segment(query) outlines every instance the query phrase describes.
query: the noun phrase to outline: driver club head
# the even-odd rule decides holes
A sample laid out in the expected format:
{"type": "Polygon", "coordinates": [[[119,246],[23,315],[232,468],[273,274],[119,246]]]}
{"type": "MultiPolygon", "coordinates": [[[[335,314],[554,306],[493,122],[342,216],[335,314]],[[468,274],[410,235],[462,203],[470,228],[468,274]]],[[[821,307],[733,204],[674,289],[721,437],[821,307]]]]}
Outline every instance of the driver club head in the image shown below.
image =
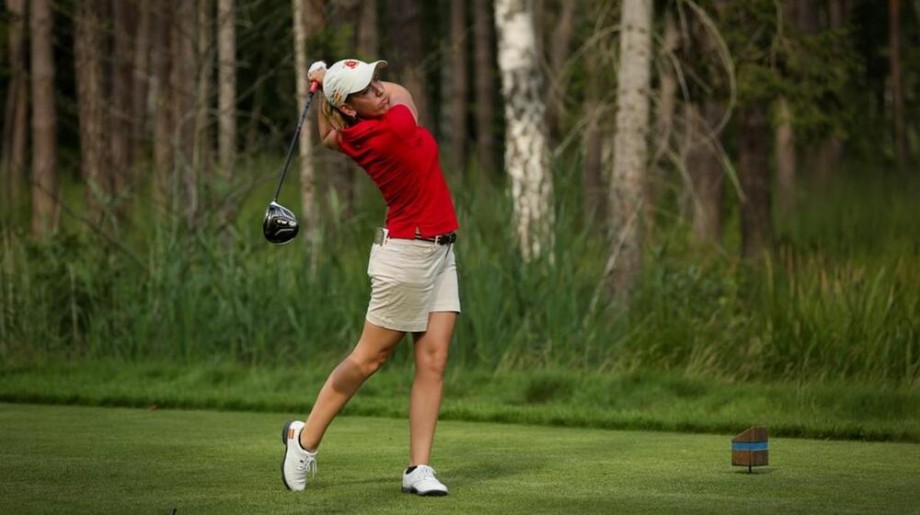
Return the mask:
{"type": "Polygon", "coordinates": [[[272,201],[267,208],[263,220],[263,233],[266,239],[273,244],[282,245],[290,242],[297,234],[299,230],[299,225],[295,216],[290,210],[274,201],[272,201]]]}

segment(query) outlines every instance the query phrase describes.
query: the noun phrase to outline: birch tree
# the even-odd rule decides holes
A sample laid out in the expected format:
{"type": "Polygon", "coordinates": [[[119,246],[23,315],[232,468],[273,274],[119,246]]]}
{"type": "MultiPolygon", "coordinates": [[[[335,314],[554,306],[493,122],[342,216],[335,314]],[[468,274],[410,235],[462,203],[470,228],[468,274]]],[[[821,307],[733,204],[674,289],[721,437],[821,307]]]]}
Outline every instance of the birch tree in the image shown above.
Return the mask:
{"type": "Polygon", "coordinates": [[[610,191],[610,209],[612,236],[612,247],[608,269],[611,273],[609,285],[618,304],[623,307],[628,307],[633,289],[641,270],[643,211],[647,153],[646,135],[649,123],[649,100],[651,53],[651,29],[653,13],[653,0],[624,0],[621,13],[620,54],[620,67],[617,95],[616,133],[614,139],[614,163],[610,191]]]}
{"type": "Polygon", "coordinates": [[[543,86],[543,79],[540,73],[533,16],[533,2],[526,0],[497,0],[495,4],[495,19],[498,37],[498,60],[502,81],[502,90],[505,106],[505,168],[510,178],[515,228],[522,256],[526,262],[548,253],[553,249],[552,231],[554,223],[552,178],[550,174],[543,86]]]}

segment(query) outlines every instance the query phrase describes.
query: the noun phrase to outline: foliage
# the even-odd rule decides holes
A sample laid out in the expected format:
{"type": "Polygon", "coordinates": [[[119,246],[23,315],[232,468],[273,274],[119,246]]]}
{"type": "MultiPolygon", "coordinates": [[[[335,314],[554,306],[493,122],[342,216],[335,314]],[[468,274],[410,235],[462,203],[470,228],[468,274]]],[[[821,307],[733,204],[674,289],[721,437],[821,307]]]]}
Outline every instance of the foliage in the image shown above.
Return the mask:
{"type": "Polygon", "coordinates": [[[793,31],[791,36],[783,38],[780,43],[781,51],[777,57],[777,64],[784,79],[780,87],[784,97],[789,99],[791,108],[795,113],[794,126],[804,141],[815,141],[832,133],[840,137],[847,136],[846,131],[854,125],[857,115],[855,104],[849,101],[851,86],[855,78],[862,74],[861,65],[855,58],[855,51],[852,47],[853,41],[846,29],[824,31],[811,35],[793,31]]]}
{"type": "Polygon", "coordinates": [[[785,19],[780,4],[771,0],[758,0],[749,2],[732,2],[717,10],[720,32],[734,60],[737,74],[738,100],[740,105],[768,105],[780,97],[786,98],[793,112],[795,126],[803,141],[815,140],[832,132],[840,135],[853,124],[854,108],[847,100],[853,80],[862,74],[861,63],[856,59],[855,42],[848,29],[826,30],[811,34],[802,31],[785,19]]]}
{"type": "MultiPolygon", "coordinates": [[[[567,177],[578,169],[559,170],[555,261],[521,265],[512,244],[509,200],[499,188],[452,178],[462,229],[457,248],[464,313],[459,319],[452,358],[460,365],[491,370],[523,370],[554,365],[588,371],[659,370],[715,376],[738,381],[796,380],[819,377],[916,386],[920,377],[920,291],[907,285],[918,283],[920,233],[913,222],[916,183],[854,176],[850,187],[827,192],[827,198],[781,225],[782,252],[767,268],[751,269],[719,252],[695,248],[680,221],[660,225],[660,240],[646,257],[646,277],[632,312],[618,313],[597,300],[607,256],[602,237],[580,216],[579,191],[567,177]]],[[[204,225],[193,235],[178,226],[149,225],[124,252],[93,232],[68,230],[45,244],[32,244],[20,233],[4,227],[0,282],[0,360],[10,363],[45,359],[50,356],[203,362],[215,359],[264,364],[284,363],[292,353],[321,363],[342,355],[356,340],[367,301],[368,283],[365,273],[370,234],[383,206],[370,187],[353,222],[342,224],[333,216],[322,219],[324,238],[317,275],[307,273],[308,254],[300,242],[277,248],[264,243],[258,225],[268,194],[264,186],[249,198],[232,244],[221,243],[215,229],[204,225]]],[[[393,360],[406,361],[411,356],[403,347],[393,360]]]]}
{"type": "MultiPolygon", "coordinates": [[[[844,378],[915,386],[918,381],[918,290],[918,247],[915,178],[901,184],[868,166],[864,178],[835,176],[836,189],[824,198],[811,191],[808,206],[780,227],[780,255],[764,269],[752,270],[718,250],[694,248],[683,223],[664,211],[646,261],[644,286],[631,313],[618,313],[598,301],[608,252],[603,236],[583,218],[579,149],[563,154],[576,159],[556,165],[557,218],[555,260],[521,266],[509,224],[511,207],[497,176],[476,183],[472,174],[450,177],[463,228],[458,250],[465,312],[458,323],[454,359],[466,366],[491,370],[522,370],[550,364],[588,371],[659,370],[712,375],[738,381],[758,379],[844,378]]],[[[291,49],[290,4],[262,0],[238,4],[239,114],[253,142],[236,176],[244,208],[238,226],[227,236],[210,212],[191,233],[172,220],[157,218],[141,185],[134,194],[134,216],[114,235],[75,221],[80,209],[65,209],[65,230],[47,242],[32,242],[26,234],[26,216],[16,213],[0,221],[0,361],[40,361],[50,356],[199,362],[213,359],[274,365],[291,353],[322,360],[342,354],[356,339],[367,295],[366,263],[370,229],[381,217],[382,204],[366,184],[355,217],[346,218],[334,192],[326,200],[319,273],[310,276],[303,267],[311,258],[299,243],[277,249],[264,244],[257,230],[269,175],[280,163],[260,157],[281,150],[296,120],[291,49]]],[[[764,104],[783,94],[793,105],[799,132],[811,140],[848,131],[851,139],[871,142],[866,153],[877,152],[879,120],[885,121],[884,32],[877,21],[881,10],[869,1],[856,2],[851,27],[807,35],[782,23],[776,1],[720,2],[701,0],[697,4],[713,15],[736,64],[739,102],[764,104]]],[[[571,82],[565,131],[570,144],[581,133],[581,102],[594,87],[601,101],[609,101],[615,90],[617,2],[607,1],[580,15],[573,55],[563,75],[571,82]],[[589,85],[590,65],[606,69],[597,84],[589,85]]],[[[64,206],[82,197],[82,186],[73,184],[78,168],[73,66],[57,66],[64,206]]],[[[690,48],[680,55],[691,99],[728,97],[724,67],[714,53],[690,48]]],[[[345,23],[331,24],[310,42],[311,48],[330,59],[346,51],[355,30],[345,23]]],[[[72,63],[72,2],[63,2],[56,12],[56,63],[72,63]]],[[[426,76],[440,78],[443,51],[426,58],[426,76]]],[[[905,54],[906,86],[916,83],[915,49],[905,54]]],[[[218,186],[203,195],[209,208],[232,197],[218,186]]],[[[422,10],[429,27],[444,28],[433,3],[422,10]]],[[[673,2],[686,25],[695,12],[688,1],[673,2]]],[[[907,41],[917,41],[916,21],[905,16],[907,41]]],[[[294,180],[289,178],[284,204],[296,205],[294,180]]],[[[561,385],[531,391],[538,400],[561,385]]],[[[425,41],[435,41],[446,31],[430,30],[425,41]]]]}

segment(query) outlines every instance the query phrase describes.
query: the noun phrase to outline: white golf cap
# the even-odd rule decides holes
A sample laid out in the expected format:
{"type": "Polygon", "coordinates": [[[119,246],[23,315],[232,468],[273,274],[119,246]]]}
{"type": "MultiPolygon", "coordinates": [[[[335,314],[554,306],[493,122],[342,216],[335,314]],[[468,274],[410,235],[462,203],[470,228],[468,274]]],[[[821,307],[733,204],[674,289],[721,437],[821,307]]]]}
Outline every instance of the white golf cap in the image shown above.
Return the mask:
{"type": "Polygon", "coordinates": [[[335,107],[340,107],[349,95],[363,90],[369,85],[378,69],[387,66],[387,61],[379,60],[369,64],[356,59],[345,59],[335,63],[326,71],[323,81],[323,91],[328,102],[335,107]]]}

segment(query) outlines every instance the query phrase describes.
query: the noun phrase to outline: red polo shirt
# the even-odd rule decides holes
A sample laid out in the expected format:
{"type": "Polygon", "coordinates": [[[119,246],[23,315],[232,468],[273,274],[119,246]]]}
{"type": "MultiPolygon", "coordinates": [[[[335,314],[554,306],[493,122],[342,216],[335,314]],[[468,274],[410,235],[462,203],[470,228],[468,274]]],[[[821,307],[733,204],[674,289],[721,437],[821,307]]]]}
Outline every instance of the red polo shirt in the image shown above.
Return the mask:
{"type": "Polygon", "coordinates": [[[392,238],[414,238],[417,233],[425,238],[452,232],[459,227],[450,194],[438,160],[438,147],[434,138],[428,130],[418,125],[407,106],[399,104],[392,107],[380,118],[368,119],[339,131],[339,144],[342,150],[364,169],[380,190],[388,207],[386,226],[392,238]]]}

